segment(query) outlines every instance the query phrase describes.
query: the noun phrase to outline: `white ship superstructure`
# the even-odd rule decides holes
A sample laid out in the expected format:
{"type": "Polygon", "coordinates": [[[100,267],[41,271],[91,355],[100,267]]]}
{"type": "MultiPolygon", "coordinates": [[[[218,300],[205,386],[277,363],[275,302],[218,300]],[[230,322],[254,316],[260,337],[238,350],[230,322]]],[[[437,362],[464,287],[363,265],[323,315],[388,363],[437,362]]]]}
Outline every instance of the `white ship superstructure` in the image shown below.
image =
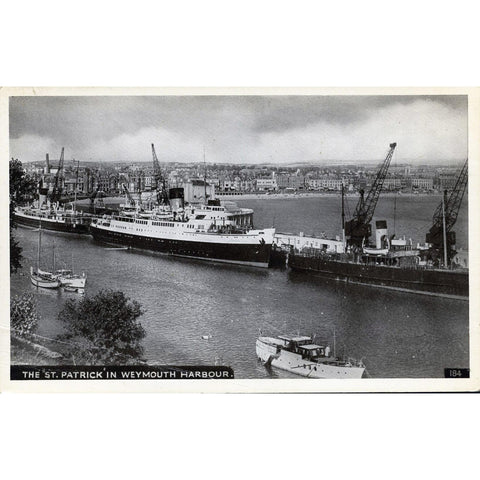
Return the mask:
{"type": "Polygon", "coordinates": [[[140,216],[115,215],[93,220],[90,230],[95,239],[108,243],[115,243],[143,249],[160,251],[175,255],[228,263],[244,264],[259,267],[268,267],[271,248],[275,229],[255,229],[251,227],[251,210],[244,209],[231,212],[219,204],[183,207],[183,205],[173,203],[171,214],[167,216],[164,212],[160,215],[153,214],[140,216]]]}

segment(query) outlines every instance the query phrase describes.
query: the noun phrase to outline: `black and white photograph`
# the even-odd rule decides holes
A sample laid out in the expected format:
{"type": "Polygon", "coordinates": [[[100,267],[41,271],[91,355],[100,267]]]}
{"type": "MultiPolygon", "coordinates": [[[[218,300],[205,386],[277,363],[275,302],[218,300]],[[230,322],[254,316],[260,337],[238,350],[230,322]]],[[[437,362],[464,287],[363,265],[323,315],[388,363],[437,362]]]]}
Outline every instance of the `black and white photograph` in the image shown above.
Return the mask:
{"type": "Polygon", "coordinates": [[[229,91],[127,91],[48,89],[11,91],[8,96],[10,240],[10,385],[55,383],[68,390],[69,381],[99,381],[115,389],[116,380],[130,381],[134,391],[138,379],[146,390],[181,389],[228,391],[307,391],[464,390],[477,372],[471,362],[477,339],[472,336],[469,308],[469,112],[472,107],[472,89],[433,90],[394,89],[356,91],[237,89],[229,91]],[[426,379],[444,383],[421,383],[426,379]]]}

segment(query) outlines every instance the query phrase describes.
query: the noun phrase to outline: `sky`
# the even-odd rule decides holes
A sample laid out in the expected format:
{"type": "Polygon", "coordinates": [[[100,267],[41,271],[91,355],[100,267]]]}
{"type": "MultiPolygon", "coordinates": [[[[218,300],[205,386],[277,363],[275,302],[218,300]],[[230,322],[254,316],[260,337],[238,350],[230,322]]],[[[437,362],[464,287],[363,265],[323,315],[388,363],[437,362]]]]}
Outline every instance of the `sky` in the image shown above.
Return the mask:
{"type": "Polygon", "coordinates": [[[65,158],[83,161],[128,162],[151,161],[151,143],[154,143],[160,162],[190,162],[203,161],[203,150],[208,163],[290,164],[295,163],[327,164],[336,163],[378,163],[384,159],[391,142],[398,142],[394,160],[414,164],[444,164],[461,162],[467,158],[467,97],[462,95],[422,96],[331,96],[48,96],[10,97],[10,156],[25,162],[42,161],[48,152],[51,159],[59,159],[61,148],[65,146],[65,158]]]}

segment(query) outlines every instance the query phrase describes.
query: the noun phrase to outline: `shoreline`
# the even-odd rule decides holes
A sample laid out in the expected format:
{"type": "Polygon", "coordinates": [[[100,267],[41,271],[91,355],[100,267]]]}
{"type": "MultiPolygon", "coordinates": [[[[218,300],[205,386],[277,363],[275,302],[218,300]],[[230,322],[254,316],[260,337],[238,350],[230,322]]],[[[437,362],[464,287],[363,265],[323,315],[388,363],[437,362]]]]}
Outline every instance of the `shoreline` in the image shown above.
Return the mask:
{"type": "MultiPolygon", "coordinates": [[[[295,194],[285,193],[278,193],[264,194],[252,193],[233,195],[226,195],[216,194],[216,198],[223,200],[227,200],[232,199],[233,202],[237,199],[245,200],[268,199],[293,199],[310,198],[333,197],[341,198],[341,192],[323,193],[325,192],[309,192],[307,193],[299,193],[295,194]]],[[[383,193],[382,191],[381,196],[391,198],[398,196],[401,197],[441,197],[441,193],[399,193],[389,192],[383,193]]],[[[346,193],[345,198],[358,198],[360,194],[356,193],[346,193]]]]}
{"type": "MultiPolygon", "coordinates": [[[[286,199],[290,199],[295,200],[305,198],[310,198],[333,197],[337,198],[341,197],[341,192],[335,192],[329,193],[323,192],[307,192],[303,193],[272,193],[268,194],[254,193],[250,193],[230,195],[215,195],[216,198],[223,201],[250,200],[286,199]]],[[[412,198],[410,197],[440,197],[443,195],[439,192],[431,193],[405,193],[383,192],[380,195],[387,198],[400,197],[412,198]]],[[[107,204],[112,203],[120,203],[125,201],[124,196],[112,196],[102,198],[103,202],[107,204]]],[[[358,198],[360,194],[356,193],[346,193],[345,198],[358,198]]],[[[89,203],[89,199],[84,199],[80,200],[77,200],[77,204],[81,205],[89,203]]]]}

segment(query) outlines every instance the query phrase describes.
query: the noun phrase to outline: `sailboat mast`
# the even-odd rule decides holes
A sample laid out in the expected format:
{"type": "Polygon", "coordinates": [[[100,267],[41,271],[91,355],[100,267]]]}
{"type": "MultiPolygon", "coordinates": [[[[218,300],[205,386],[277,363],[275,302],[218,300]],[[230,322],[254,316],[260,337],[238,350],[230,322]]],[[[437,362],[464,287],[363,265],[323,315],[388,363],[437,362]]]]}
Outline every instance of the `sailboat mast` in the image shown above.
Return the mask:
{"type": "Polygon", "coordinates": [[[38,244],[37,261],[37,271],[40,267],[40,261],[41,243],[41,221],[40,219],[39,230],[38,244]]]}
{"type": "Polygon", "coordinates": [[[55,266],[56,268],[55,261],[55,240],[53,240],[53,272],[55,272],[55,266]]]}

